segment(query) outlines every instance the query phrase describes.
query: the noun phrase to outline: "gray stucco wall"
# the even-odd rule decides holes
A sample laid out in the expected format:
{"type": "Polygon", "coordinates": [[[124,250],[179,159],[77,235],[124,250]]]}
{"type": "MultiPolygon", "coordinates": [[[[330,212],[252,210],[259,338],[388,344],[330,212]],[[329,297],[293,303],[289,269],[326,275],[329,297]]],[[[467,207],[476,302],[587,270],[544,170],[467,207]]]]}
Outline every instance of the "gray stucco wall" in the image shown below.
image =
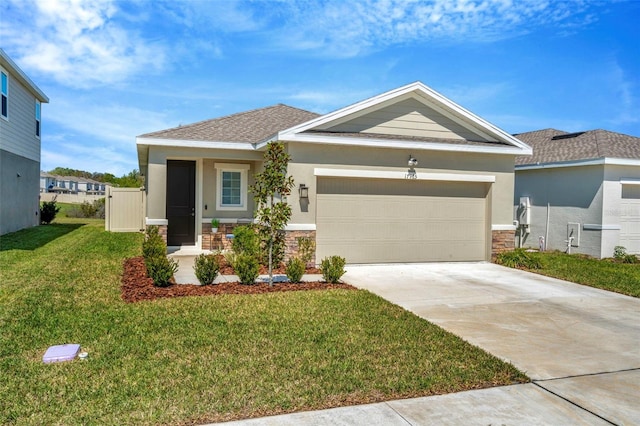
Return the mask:
{"type": "Polygon", "coordinates": [[[23,157],[4,150],[0,150],[0,235],[26,228],[39,225],[39,187],[40,163],[23,157]]]}
{"type": "Polygon", "coordinates": [[[584,229],[584,224],[602,224],[604,167],[599,165],[589,166],[526,170],[517,170],[515,175],[514,218],[521,197],[529,197],[531,205],[531,219],[530,234],[523,239],[523,246],[538,248],[540,236],[546,236],[546,249],[566,251],[569,223],[579,223],[580,238],[577,247],[571,247],[571,253],[581,253],[601,257],[601,245],[602,231],[584,229]]]}

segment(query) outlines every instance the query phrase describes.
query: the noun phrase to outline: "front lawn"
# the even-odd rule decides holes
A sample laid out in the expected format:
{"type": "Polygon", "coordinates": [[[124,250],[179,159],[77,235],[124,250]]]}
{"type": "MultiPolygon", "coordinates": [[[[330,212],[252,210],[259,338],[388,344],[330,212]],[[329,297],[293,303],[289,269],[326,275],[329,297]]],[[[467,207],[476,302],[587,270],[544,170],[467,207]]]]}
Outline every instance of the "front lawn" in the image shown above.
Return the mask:
{"type": "Polygon", "coordinates": [[[0,424],[192,424],[441,393],[528,381],[522,373],[468,343],[366,291],[335,290],[246,295],[185,297],[127,304],[120,299],[120,288],[123,259],[140,255],[142,234],[105,233],[102,220],[60,220],[52,225],[34,228],[0,237],[0,424]],[[45,365],[40,361],[48,345],[78,342],[89,355],[87,360],[45,365]]]}
{"type": "Polygon", "coordinates": [[[535,252],[527,253],[531,258],[539,260],[542,267],[530,271],[540,274],[577,283],[636,297],[640,297],[640,264],[629,264],[615,262],[611,259],[598,259],[578,254],[567,254],[556,251],[539,253],[535,252]]]}

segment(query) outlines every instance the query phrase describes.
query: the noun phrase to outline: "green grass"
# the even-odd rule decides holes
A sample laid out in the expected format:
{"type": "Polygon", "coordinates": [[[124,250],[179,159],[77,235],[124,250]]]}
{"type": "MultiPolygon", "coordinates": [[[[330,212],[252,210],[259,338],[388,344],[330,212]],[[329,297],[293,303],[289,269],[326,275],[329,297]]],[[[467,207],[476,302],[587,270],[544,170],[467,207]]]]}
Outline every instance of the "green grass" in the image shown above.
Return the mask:
{"type": "Polygon", "coordinates": [[[176,424],[199,423],[471,389],[529,380],[514,368],[433,325],[365,291],[342,290],[178,298],[131,304],[122,303],[119,290],[123,259],[141,254],[142,234],[105,233],[103,221],[58,219],[55,224],[29,229],[0,238],[0,424],[176,424]],[[48,345],[78,342],[89,355],[88,360],[46,365],[40,361],[48,345]]]}
{"type": "Polygon", "coordinates": [[[635,297],[640,297],[640,264],[633,264],[617,263],[610,259],[601,260],[578,254],[567,254],[560,252],[547,252],[543,253],[529,253],[534,259],[538,259],[543,267],[531,271],[548,276],[619,293],[635,297]]]}

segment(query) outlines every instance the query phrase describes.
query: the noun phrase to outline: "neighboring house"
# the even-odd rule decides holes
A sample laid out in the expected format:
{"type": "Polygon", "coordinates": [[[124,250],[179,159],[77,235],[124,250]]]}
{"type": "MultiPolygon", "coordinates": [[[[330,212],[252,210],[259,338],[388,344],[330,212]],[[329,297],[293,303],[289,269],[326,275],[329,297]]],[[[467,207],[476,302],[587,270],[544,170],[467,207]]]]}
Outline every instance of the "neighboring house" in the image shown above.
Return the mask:
{"type": "Polygon", "coordinates": [[[106,191],[106,186],[104,183],[96,181],[92,179],[86,178],[78,178],[78,192],[87,194],[88,195],[105,195],[106,191]]]}
{"type": "Polygon", "coordinates": [[[57,182],[56,180],[56,176],[45,172],[41,172],[40,175],[40,192],[51,192],[51,190],[55,187],[57,182]]]}
{"type": "Polygon", "coordinates": [[[613,256],[614,246],[624,246],[629,253],[640,254],[640,138],[604,130],[595,130],[571,133],[553,129],[547,129],[514,135],[533,148],[533,156],[516,158],[515,210],[518,220],[526,223],[518,229],[518,243],[526,247],[540,247],[543,239],[546,248],[585,254],[601,258],[613,256]]]}
{"type": "Polygon", "coordinates": [[[0,47],[1,106],[0,111],[0,235],[40,224],[39,209],[39,192],[41,141],[41,104],[50,100],[11,59],[0,47]]]}
{"type": "Polygon", "coordinates": [[[139,168],[146,177],[146,225],[159,225],[170,246],[190,245],[206,249],[211,248],[210,218],[220,218],[223,233],[228,233],[235,224],[252,222],[255,204],[248,189],[263,166],[263,155],[268,141],[284,142],[291,157],[289,171],[297,187],[287,199],[294,212],[286,230],[289,249],[295,251],[295,237],[308,236],[316,240],[316,262],[329,255],[342,255],[351,263],[489,260],[495,252],[513,247],[515,229],[512,216],[515,156],[531,154],[530,147],[417,81],[324,115],[320,115],[281,104],[137,136],[139,168]]]}

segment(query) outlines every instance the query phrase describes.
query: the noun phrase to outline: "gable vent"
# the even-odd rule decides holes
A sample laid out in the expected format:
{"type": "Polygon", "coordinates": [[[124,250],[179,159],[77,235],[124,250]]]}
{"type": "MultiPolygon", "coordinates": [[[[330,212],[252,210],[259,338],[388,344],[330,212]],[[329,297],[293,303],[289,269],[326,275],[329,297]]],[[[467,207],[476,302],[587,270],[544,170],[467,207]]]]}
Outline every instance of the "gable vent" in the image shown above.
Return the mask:
{"type": "Polygon", "coordinates": [[[574,132],[576,133],[571,133],[560,135],[555,136],[550,139],[552,140],[557,140],[574,138],[579,136],[585,133],[586,132],[574,132]]]}

